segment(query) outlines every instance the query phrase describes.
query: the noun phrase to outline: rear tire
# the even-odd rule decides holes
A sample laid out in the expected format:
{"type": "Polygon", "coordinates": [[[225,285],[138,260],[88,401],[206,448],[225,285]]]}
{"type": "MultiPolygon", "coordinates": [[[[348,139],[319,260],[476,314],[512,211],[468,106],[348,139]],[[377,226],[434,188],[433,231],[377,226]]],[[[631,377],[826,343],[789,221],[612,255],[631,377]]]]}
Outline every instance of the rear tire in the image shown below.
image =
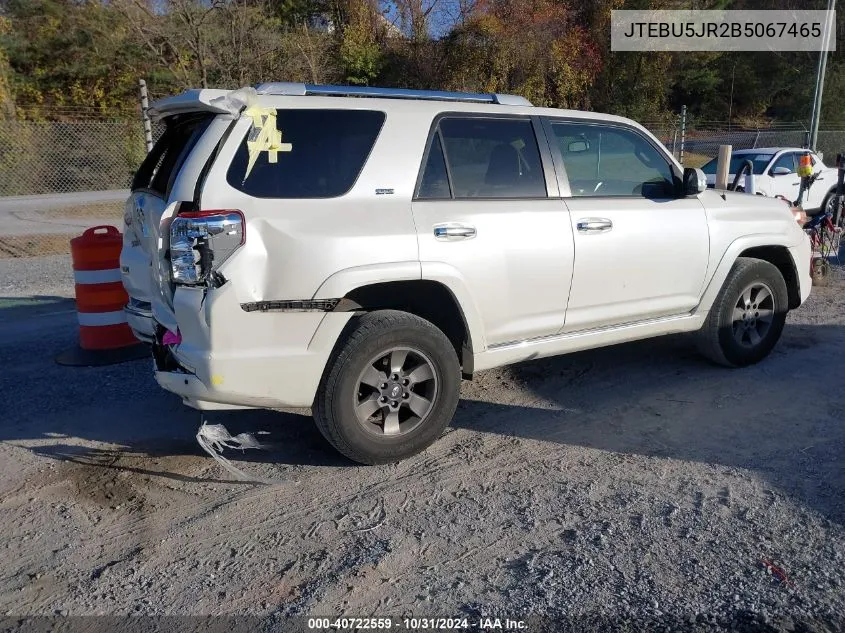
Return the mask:
{"type": "Polygon", "coordinates": [[[350,321],[328,363],[316,396],[313,411],[318,430],[339,452],[356,462],[369,465],[395,462],[420,452],[433,443],[452,420],[459,399],[461,375],[456,351],[444,333],[431,323],[410,313],[385,310],[365,314],[350,321]]]}
{"type": "Polygon", "coordinates": [[[699,350],[705,357],[718,364],[731,367],[743,367],[759,362],[771,352],[781,336],[788,309],[788,291],[783,277],[778,269],[770,263],[759,259],[740,257],[735,263],[716,299],[698,336],[699,350]]]}

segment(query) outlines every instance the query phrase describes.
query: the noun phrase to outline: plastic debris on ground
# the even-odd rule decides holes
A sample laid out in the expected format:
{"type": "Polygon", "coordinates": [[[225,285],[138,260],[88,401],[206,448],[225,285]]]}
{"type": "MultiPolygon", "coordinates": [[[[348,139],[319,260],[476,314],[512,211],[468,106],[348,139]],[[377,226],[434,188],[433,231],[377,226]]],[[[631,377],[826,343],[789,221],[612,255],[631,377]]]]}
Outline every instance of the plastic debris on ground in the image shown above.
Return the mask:
{"type": "Polygon", "coordinates": [[[267,449],[266,445],[258,441],[252,433],[242,433],[232,436],[223,424],[208,424],[204,418],[196,436],[199,445],[210,455],[228,472],[240,480],[267,484],[276,483],[264,479],[252,477],[238,468],[222,454],[226,448],[239,450],[243,451],[247,449],[267,449]]]}

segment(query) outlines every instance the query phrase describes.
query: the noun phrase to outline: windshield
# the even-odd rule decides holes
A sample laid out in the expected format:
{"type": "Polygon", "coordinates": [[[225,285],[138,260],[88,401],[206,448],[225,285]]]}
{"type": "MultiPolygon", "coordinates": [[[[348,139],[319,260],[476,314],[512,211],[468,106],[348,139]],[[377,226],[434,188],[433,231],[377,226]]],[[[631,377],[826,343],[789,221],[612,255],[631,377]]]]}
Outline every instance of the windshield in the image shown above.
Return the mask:
{"type": "MultiPolygon", "coordinates": [[[[736,174],[747,159],[753,161],[753,174],[760,175],[772,158],[774,154],[758,154],[746,153],[738,155],[734,154],[730,160],[729,169],[729,174],[736,174]]],[[[715,175],[717,167],[717,159],[714,158],[701,168],[705,174],[715,175]]]]}

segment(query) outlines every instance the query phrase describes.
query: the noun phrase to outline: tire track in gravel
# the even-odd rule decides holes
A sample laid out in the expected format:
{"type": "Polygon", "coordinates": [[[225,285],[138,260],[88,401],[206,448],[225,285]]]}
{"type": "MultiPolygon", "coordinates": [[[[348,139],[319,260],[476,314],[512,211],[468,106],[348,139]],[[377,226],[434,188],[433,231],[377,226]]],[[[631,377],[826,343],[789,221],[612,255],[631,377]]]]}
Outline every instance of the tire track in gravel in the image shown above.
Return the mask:
{"type": "MultiPolygon", "coordinates": [[[[157,428],[126,447],[104,449],[103,464],[58,463],[54,469],[43,469],[51,441],[41,434],[49,407],[21,406],[13,436],[40,438],[38,447],[2,454],[30,482],[13,481],[15,495],[0,502],[15,555],[0,565],[0,604],[36,614],[65,608],[75,613],[325,613],[430,613],[475,611],[564,615],[601,613],[633,619],[671,614],[767,613],[773,616],[845,613],[845,540],[841,457],[845,452],[839,414],[845,407],[841,391],[810,392],[806,375],[839,367],[845,320],[843,287],[815,293],[809,304],[792,314],[781,346],[765,363],[744,372],[725,372],[694,360],[686,339],[678,338],[535,361],[480,374],[462,387],[463,400],[453,427],[427,452],[394,466],[367,468],[346,465],[331,456],[316,433],[283,429],[281,448],[237,461],[248,472],[289,481],[265,488],[221,481],[218,466],[199,452],[185,451],[192,429],[180,431],[180,445],[157,428]],[[115,471],[124,471],[121,510],[111,510],[101,494],[115,471]],[[797,589],[783,587],[759,562],[764,556],[788,572],[797,589]],[[27,503],[27,490],[34,490],[48,502],[27,503]],[[43,545],[53,541],[65,548],[54,555],[43,545]],[[36,542],[20,540],[35,529],[42,534],[36,542]],[[48,501],[68,507],[58,516],[48,501]]],[[[62,407],[79,406],[80,415],[94,414],[82,374],[66,374],[62,407]]],[[[100,402],[99,424],[123,423],[127,433],[134,420],[119,418],[125,402],[116,394],[100,402]]],[[[122,439],[87,422],[75,432],[97,447],[96,439],[122,439]]],[[[245,416],[246,423],[298,425],[304,418],[245,416]]],[[[138,376],[127,368],[112,374],[112,389],[126,389],[138,376]]],[[[161,407],[162,428],[186,421],[175,407],[161,407]]],[[[44,367],[37,389],[45,390],[60,374],[44,367]]],[[[60,431],[74,433],[74,418],[64,414],[60,431]]],[[[159,397],[154,387],[144,387],[143,398],[159,397]]]]}

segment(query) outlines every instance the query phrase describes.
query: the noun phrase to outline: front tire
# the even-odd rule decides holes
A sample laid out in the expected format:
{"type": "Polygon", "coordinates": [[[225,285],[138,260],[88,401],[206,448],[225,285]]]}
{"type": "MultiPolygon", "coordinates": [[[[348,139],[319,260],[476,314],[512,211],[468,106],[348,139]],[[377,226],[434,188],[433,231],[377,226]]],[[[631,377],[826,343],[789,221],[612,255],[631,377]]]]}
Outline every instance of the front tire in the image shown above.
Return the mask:
{"type": "Polygon", "coordinates": [[[821,214],[828,212],[834,213],[834,209],[835,191],[830,191],[825,197],[820,208],[814,215],[821,214]]]}
{"type": "Polygon", "coordinates": [[[703,355],[717,364],[732,367],[743,367],[759,362],[771,352],[781,336],[788,309],[788,291],[783,277],[778,269],[770,263],[759,259],[740,257],[735,263],[716,299],[698,336],[699,348],[703,355]]]}
{"type": "Polygon", "coordinates": [[[428,321],[409,313],[385,310],[365,314],[350,321],[329,361],[315,399],[313,413],[319,431],[339,452],[356,462],[371,465],[398,461],[422,451],[435,441],[452,419],[458,403],[461,377],[458,359],[453,345],[441,330],[428,321]]]}

